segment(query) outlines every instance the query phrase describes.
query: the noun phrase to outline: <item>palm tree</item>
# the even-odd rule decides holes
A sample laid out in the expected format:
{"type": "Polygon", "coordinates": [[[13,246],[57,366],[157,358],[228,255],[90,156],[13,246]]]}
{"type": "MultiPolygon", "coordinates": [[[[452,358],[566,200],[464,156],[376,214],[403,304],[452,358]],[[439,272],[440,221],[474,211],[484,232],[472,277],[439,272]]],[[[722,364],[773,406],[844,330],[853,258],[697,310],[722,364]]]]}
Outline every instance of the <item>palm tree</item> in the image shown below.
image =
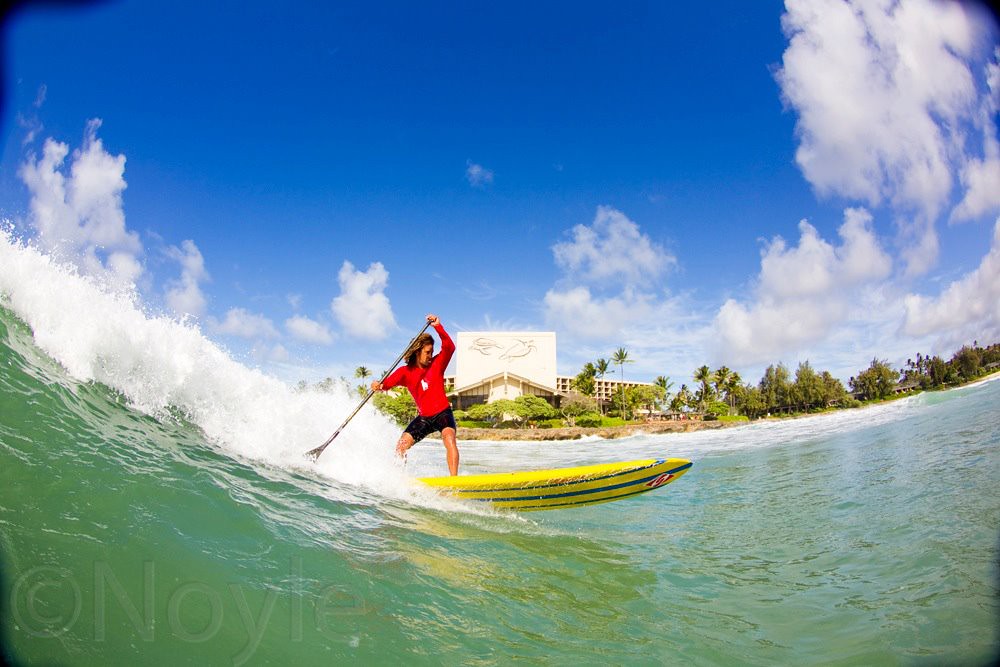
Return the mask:
{"type": "Polygon", "coordinates": [[[740,390],[743,386],[742,379],[738,372],[733,371],[729,376],[724,386],[727,398],[730,408],[730,415],[735,411],[735,399],[740,390]]]}
{"type": "Polygon", "coordinates": [[[625,403],[624,364],[633,362],[633,360],[628,358],[628,353],[624,347],[619,347],[612,356],[611,362],[620,366],[621,380],[622,409],[621,413],[624,420],[626,407],[625,403]]]}
{"type": "Polygon", "coordinates": [[[661,375],[656,378],[654,382],[655,385],[663,389],[663,394],[662,403],[665,405],[669,405],[670,394],[670,390],[674,383],[670,380],[668,376],[663,376],[661,375]]]}
{"type": "Polygon", "coordinates": [[[686,384],[682,384],[679,390],[671,403],[671,409],[679,413],[684,407],[690,407],[692,400],[691,394],[686,384]]]}
{"type": "Polygon", "coordinates": [[[715,393],[720,396],[723,394],[730,375],[732,371],[724,365],[715,371],[714,378],[715,393]]]}
{"type": "Polygon", "coordinates": [[[699,392],[699,405],[702,411],[705,410],[711,394],[711,383],[713,380],[713,374],[707,365],[703,365],[702,367],[698,368],[694,375],[693,379],[697,382],[701,383],[701,388],[699,392]]]}
{"type": "Polygon", "coordinates": [[[366,366],[359,366],[355,371],[355,377],[363,381],[357,388],[358,394],[363,396],[367,393],[368,389],[366,386],[365,379],[373,374],[371,372],[366,366]]]}
{"type": "MultiPolygon", "coordinates": [[[[610,367],[610,363],[607,359],[601,358],[596,361],[595,368],[597,378],[604,378],[610,367]]],[[[604,403],[598,398],[598,403],[602,417],[604,414],[604,403]]]]}

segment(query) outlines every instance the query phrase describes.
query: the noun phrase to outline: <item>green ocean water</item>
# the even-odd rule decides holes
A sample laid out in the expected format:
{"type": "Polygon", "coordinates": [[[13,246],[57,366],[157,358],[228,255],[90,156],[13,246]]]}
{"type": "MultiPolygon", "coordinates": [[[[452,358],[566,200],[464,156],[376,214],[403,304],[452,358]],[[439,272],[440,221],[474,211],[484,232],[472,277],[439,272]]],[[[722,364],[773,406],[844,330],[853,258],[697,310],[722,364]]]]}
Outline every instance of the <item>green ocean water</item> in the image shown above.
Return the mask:
{"type": "MultiPolygon", "coordinates": [[[[441,472],[445,463],[439,442],[418,445],[406,472],[362,475],[351,443],[373,434],[374,448],[391,449],[391,424],[349,433],[325,468],[308,466],[291,454],[315,446],[315,438],[286,442],[275,453],[212,434],[213,414],[250,422],[260,410],[247,398],[247,415],[222,404],[197,407],[190,397],[232,371],[194,364],[172,395],[182,406],[143,411],[133,392],[69,373],[76,352],[109,369],[122,357],[140,382],[121,387],[156,385],[161,370],[142,356],[142,346],[105,336],[99,353],[79,342],[45,343],[59,360],[39,348],[37,333],[9,308],[0,308],[0,598],[4,652],[16,664],[102,665],[249,664],[574,664],[921,665],[990,663],[998,654],[998,541],[1000,534],[1000,382],[990,382],[860,411],[707,433],[568,443],[463,443],[465,472],[535,468],[667,455],[691,458],[695,465],[685,477],[655,493],[595,507],[522,515],[498,514],[411,492],[386,491],[416,475],[441,472]]],[[[295,414],[297,397],[281,394],[267,424],[295,414]]],[[[327,415],[315,425],[317,435],[338,420],[327,415]]],[[[360,466],[389,466],[379,457],[360,466]]]]}

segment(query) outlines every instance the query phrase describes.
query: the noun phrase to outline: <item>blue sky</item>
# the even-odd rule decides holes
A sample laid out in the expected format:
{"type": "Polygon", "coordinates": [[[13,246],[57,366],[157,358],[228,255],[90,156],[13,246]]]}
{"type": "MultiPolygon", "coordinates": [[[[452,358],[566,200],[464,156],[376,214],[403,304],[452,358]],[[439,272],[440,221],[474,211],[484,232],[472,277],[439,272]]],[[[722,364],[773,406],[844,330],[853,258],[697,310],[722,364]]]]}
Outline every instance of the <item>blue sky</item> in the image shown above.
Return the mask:
{"type": "Polygon", "coordinates": [[[898,364],[919,352],[950,353],[963,343],[1000,341],[1000,152],[997,129],[1000,83],[995,22],[973,4],[790,1],[783,3],[510,3],[488,4],[338,3],[287,8],[270,3],[119,3],[23,10],[8,22],[0,214],[43,247],[116,284],[135,282],[151,309],[191,318],[238,356],[291,381],[349,374],[360,364],[381,370],[434,311],[450,330],[555,330],[559,335],[559,371],[568,374],[624,345],[635,360],[626,373],[641,380],[668,374],[679,387],[700,364],[727,365],[754,382],[768,363],[806,361],[846,379],[877,355],[898,364]]]}

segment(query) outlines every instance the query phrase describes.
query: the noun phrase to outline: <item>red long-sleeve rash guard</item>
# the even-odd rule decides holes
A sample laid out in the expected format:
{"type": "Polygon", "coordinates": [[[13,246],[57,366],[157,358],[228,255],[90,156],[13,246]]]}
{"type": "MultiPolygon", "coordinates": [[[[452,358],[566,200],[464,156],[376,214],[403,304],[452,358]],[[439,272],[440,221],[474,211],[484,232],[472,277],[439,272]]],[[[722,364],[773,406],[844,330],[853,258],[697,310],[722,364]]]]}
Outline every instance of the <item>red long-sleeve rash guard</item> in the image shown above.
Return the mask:
{"type": "Polygon", "coordinates": [[[441,351],[433,357],[430,366],[425,369],[417,365],[400,367],[389,376],[382,384],[382,388],[387,390],[399,385],[406,386],[414,399],[420,415],[426,417],[436,415],[450,406],[444,388],[444,373],[455,351],[455,345],[441,324],[433,326],[441,341],[441,351]]]}

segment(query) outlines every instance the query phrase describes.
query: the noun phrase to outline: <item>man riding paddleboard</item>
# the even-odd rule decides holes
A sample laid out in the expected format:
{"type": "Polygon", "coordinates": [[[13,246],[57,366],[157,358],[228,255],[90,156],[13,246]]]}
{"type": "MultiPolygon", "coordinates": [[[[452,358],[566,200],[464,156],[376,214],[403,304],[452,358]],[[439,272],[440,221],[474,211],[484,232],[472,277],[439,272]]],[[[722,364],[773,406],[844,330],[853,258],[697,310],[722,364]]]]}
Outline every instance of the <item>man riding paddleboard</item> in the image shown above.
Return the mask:
{"type": "Polygon", "coordinates": [[[441,352],[434,356],[434,339],[429,333],[423,333],[415,339],[404,355],[406,363],[381,382],[373,380],[371,387],[373,391],[384,391],[403,384],[408,389],[417,406],[418,415],[406,428],[397,442],[396,454],[405,459],[407,450],[431,433],[440,432],[446,451],[447,466],[452,477],[458,474],[459,460],[456,433],[457,428],[452,409],[445,393],[444,382],[444,373],[455,351],[455,346],[436,315],[428,314],[427,320],[437,333],[441,341],[441,352]]]}

